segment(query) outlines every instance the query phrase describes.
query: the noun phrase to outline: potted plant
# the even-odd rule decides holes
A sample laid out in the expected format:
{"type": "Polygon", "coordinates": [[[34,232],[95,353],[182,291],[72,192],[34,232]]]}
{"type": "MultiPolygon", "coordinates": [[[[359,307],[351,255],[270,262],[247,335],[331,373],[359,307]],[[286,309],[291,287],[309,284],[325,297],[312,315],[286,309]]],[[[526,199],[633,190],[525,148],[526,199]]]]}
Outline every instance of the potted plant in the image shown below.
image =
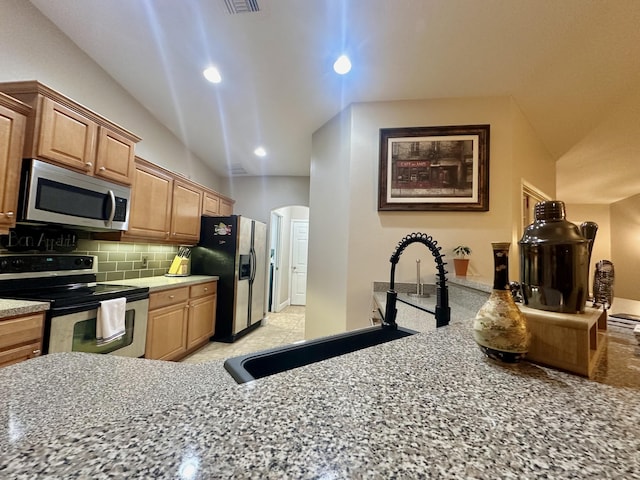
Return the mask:
{"type": "Polygon", "coordinates": [[[457,256],[454,259],[454,264],[456,276],[460,276],[465,277],[467,273],[469,259],[465,258],[472,253],[471,248],[465,245],[458,245],[453,249],[453,253],[457,256]]]}

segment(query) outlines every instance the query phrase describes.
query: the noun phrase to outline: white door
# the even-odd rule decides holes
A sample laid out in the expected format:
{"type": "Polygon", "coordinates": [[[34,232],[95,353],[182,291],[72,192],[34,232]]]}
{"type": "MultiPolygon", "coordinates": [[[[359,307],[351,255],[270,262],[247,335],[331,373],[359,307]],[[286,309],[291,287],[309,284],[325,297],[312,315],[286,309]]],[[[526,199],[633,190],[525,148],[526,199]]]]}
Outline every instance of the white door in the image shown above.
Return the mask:
{"type": "Polygon", "coordinates": [[[306,299],[307,260],[308,252],[308,220],[292,220],[292,250],[291,273],[291,299],[290,303],[293,305],[306,305],[306,299]]]}
{"type": "Polygon", "coordinates": [[[271,218],[270,235],[271,233],[270,246],[269,277],[270,284],[269,297],[269,307],[268,311],[275,312],[279,312],[280,296],[280,285],[281,281],[280,268],[282,264],[281,260],[282,244],[282,215],[275,212],[271,212],[271,218]]]}

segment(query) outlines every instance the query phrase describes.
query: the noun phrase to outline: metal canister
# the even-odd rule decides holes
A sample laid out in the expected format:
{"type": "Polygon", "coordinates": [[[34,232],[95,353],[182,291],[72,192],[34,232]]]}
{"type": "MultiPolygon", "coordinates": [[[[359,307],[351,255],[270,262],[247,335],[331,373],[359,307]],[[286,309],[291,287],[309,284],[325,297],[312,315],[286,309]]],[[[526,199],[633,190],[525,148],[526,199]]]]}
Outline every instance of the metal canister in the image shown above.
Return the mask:
{"type": "Polygon", "coordinates": [[[519,243],[521,288],[525,304],[529,307],[553,312],[576,313],[583,312],[588,294],[588,280],[590,241],[583,236],[576,225],[566,220],[564,202],[555,200],[537,203],[535,207],[535,221],[526,228],[519,243]]]}

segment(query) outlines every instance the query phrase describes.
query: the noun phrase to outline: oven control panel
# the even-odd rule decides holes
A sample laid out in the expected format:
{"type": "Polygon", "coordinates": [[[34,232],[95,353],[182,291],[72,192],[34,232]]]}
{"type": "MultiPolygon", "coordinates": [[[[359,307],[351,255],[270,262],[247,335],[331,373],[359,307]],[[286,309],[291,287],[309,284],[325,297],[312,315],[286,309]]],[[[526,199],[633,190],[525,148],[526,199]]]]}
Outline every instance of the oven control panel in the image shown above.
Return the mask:
{"type": "Polygon", "coordinates": [[[12,255],[0,255],[0,274],[15,274],[31,272],[54,272],[85,271],[88,273],[94,272],[95,257],[84,255],[45,255],[41,254],[25,255],[12,255]]]}

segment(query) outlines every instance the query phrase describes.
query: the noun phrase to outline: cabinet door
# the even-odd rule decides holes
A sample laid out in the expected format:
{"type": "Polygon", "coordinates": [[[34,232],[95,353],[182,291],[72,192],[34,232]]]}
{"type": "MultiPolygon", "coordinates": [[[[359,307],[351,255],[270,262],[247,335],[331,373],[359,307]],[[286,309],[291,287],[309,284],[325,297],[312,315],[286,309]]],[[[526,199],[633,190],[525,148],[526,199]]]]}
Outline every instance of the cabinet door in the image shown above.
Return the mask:
{"type": "Polygon", "coordinates": [[[161,171],[145,165],[136,163],[134,173],[134,185],[132,189],[132,196],[128,230],[126,236],[132,236],[156,239],[168,239],[169,235],[171,216],[171,202],[173,186],[173,178],[161,171]]]}
{"type": "Polygon", "coordinates": [[[97,124],[74,111],[57,103],[49,98],[43,97],[40,121],[40,132],[37,152],[37,156],[89,173],[94,171],[96,137],[97,133],[97,124]]]}
{"type": "Polygon", "coordinates": [[[195,185],[176,179],[174,182],[172,207],[171,224],[171,240],[190,242],[197,242],[199,238],[200,228],[201,207],[203,191],[195,185]]]}
{"type": "Polygon", "coordinates": [[[149,359],[170,360],[176,359],[182,356],[186,350],[187,318],[187,310],[186,303],[182,303],[155,310],[149,311],[145,352],[145,358],[149,359]]]}
{"type": "Polygon", "coordinates": [[[44,313],[37,313],[0,321],[0,367],[31,358],[40,355],[41,351],[42,340],[44,324],[44,313]]]}
{"type": "Polygon", "coordinates": [[[233,214],[233,203],[225,199],[221,199],[220,202],[220,215],[223,216],[228,216],[233,214]]]}
{"type": "Polygon", "coordinates": [[[95,170],[95,175],[117,182],[129,185],[132,183],[134,160],[135,143],[132,141],[104,127],[100,127],[99,131],[95,170]]]}
{"type": "Polygon", "coordinates": [[[6,366],[40,356],[41,352],[41,342],[35,342],[35,343],[18,346],[7,350],[0,351],[0,367],[6,366]]]}
{"type": "Polygon", "coordinates": [[[15,226],[18,197],[19,180],[26,121],[26,116],[0,105],[0,233],[8,233],[8,229],[15,226]]]}
{"type": "Polygon", "coordinates": [[[187,350],[208,342],[210,338],[214,334],[215,326],[216,302],[216,295],[210,295],[190,301],[189,308],[187,346],[187,350]]]}
{"type": "Polygon", "coordinates": [[[216,216],[220,215],[220,197],[214,194],[209,192],[205,192],[204,195],[203,200],[202,215],[216,216]]]}

